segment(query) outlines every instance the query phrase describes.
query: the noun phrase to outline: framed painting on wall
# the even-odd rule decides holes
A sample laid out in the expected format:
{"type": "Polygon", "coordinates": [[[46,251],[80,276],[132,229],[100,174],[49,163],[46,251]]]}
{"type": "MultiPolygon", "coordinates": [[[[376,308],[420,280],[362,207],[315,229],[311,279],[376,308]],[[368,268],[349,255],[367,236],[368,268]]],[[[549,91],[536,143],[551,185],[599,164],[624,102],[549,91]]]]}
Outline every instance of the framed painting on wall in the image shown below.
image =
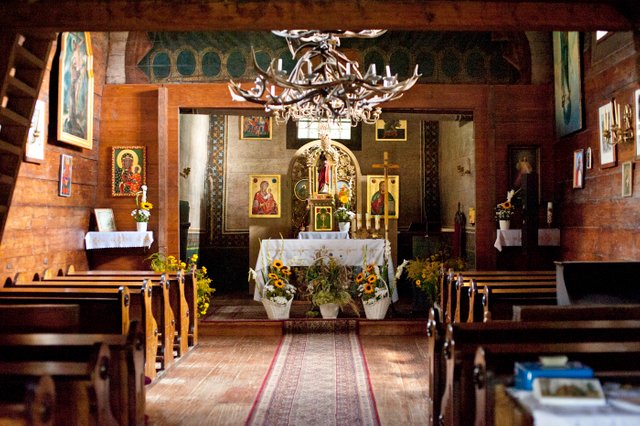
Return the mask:
{"type": "Polygon", "coordinates": [[[110,208],[95,208],[94,211],[96,222],[97,228],[99,232],[113,232],[117,231],[115,223],[114,214],[113,210],[110,208]]]}
{"type": "Polygon", "coordinates": [[[635,138],[636,136],[635,145],[635,159],[640,161],[640,88],[634,92],[635,108],[635,138]]]}
{"type": "Polygon", "coordinates": [[[573,178],[573,182],[572,186],[574,189],[579,188],[584,188],[584,149],[579,149],[574,151],[573,160],[573,172],[572,174],[573,178]]]}
{"type": "Polygon", "coordinates": [[[59,65],[58,100],[57,129],[57,140],[88,149],[92,149],[93,125],[93,95],[94,89],[93,60],[90,35],[88,32],[62,32],[59,65]]]}
{"type": "Polygon", "coordinates": [[[281,186],[281,182],[280,175],[250,175],[249,190],[249,218],[280,218],[281,186]]]}
{"type": "MultiPolygon", "coordinates": [[[[384,215],[384,194],[386,190],[383,175],[369,175],[367,178],[367,213],[374,215],[384,215]]],[[[389,208],[388,217],[396,219],[399,217],[399,176],[395,175],[389,175],[387,180],[389,185],[388,200],[389,208]]]]}
{"type": "MultiPolygon", "coordinates": [[[[540,201],[540,163],[539,146],[533,145],[524,145],[520,146],[514,145],[508,146],[508,177],[511,187],[516,190],[520,189],[522,185],[522,177],[526,174],[537,173],[538,201],[540,201]]],[[[521,194],[518,192],[515,196],[516,201],[521,199],[521,194]]]]}
{"type": "Polygon", "coordinates": [[[375,124],[375,136],[376,141],[407,141],[407,120],[397,120],[377,120],[375,124]]]}
{"type": "Polygon", "coordinates": [[[580,36],[578,32],[553,32],[554,85],[556,133],[559,138],[582,129],[582,99],[580,49],[580,36]]]}
{"type": "Polygon", "coordinates": [[[112,180],[111,184],[112,190],[112,196],[135,196],[140,189],[142,185],[146,184],[146,150],[144,146],[117,146],[112,148],[112,180]]]}
{"type": "Polygon", "coordinates": [[[314,231],[333,231],[333,211],[332,207],[328,206],[314,206],[314,231]]]}
{"type": "Polygon", "coordinates": [[[610,143],[610,139],[604,137],[605,127],[607,130],[612,122],[612,106],[610,102],[598,108],[599,136],[600,160],[601,168],[606,168],[616,166],[616,147],[610,143]]]}
{"type": "Polygon", "coordinates": [[[622,164],[622,172],[621,170],[622,178],[622,197],[631,197],[633,188],[633,164],[630,160],[622,164]]]}
{"type": "Polygon", "coordinates": [[[240,139],[247,140],[272,140],[272,118],[264,116],[240,116],[240,139]]]}
{"type": "Polygon", "coordinates": [[[47,127],[45,110],[46,106],[45,102],[41,100],[37,100],[35,106],[27,138],[27,142],[25,148],[25,161],[39,164],[44,161],[45,149],[45,145],[47,138],[47,127]]]}
{"type": "Polygon", "coordinates": [[[71,197],[72,174],[73,162],[73,157],[65,154],[61,154],[60,168],[59,175],[59,196],[66,197],[71,197]]]}

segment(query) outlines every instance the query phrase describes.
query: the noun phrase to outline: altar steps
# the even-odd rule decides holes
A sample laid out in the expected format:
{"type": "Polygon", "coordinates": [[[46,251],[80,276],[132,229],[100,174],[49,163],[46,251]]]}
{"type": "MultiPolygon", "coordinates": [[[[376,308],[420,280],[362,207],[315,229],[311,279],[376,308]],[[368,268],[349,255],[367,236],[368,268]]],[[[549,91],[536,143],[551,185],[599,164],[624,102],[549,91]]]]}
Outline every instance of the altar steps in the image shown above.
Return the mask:
{"type": "Polygon", "coordinates": [[[361,335],[378,336],[409,335],[426,335],[426,319],[392,319],[388,320],[346,319],[317,319],[262,320],[241,319],[223,320],[200,320],[199,325],[199,336],[268,336],[281,335],[288,332],[333,332],[354,331],[361,335]]]}

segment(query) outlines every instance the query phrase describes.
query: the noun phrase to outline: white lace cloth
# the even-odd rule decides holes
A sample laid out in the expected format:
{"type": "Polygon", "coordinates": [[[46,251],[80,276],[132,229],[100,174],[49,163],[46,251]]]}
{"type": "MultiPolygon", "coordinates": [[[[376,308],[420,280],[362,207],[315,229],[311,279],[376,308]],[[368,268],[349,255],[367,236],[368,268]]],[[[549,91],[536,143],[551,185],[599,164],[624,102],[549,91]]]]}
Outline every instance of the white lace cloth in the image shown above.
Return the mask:
{"type": "Polygon", "coordinates": [[[131,231],[117,231],[115,232],[88,232],[85,236],[85,244],[87,250],[97,249],[112,248],[143,247],[149,248],[154,240],[152,231],[141,232],[131,231]]]}
{"type": "Polygon", "coordinates": [[[380,239],[305,240],[297,239],[284,239],[280,240],[262,240],[255,269],[256,273],[256,285],[254,293],[254,300],[261,301],[261,289],[265,284],[263,275],[266,275],[270,264],[274,259],[282,260],[285,266],[309,266],[315,261],[317,251],[325,249],[342,265],[353,266],[363,266],[363,255],[366,250],[366,263],[382,266],[386,258],[388,269],[388,276],[386,280],[391,290],[391,298],[395,303],[398,299],[395,280],[395,271],[390,255],[385,256],[385,241],[380,239]]]}
{"type": "Polygon", "coordinates": [[[303,231],[298,234],[298,239],[349,239],[349,232],[345,231],[331,231],[327,232],[311,231],[303,231]]]}
{"type": "MultiPolygon", "coordinates": [[[[521,229],[511,229],[507,230],[497,230],[497,237],[494,246],[497,250],[502,251],[503,246],[521,246],[522,242],[521,229]]],[[[542,229],[538,229],[538,246],[560,246],[560,229],[542,229]]]]}
{"type": "Polygon", "coordinates": [[[531,414],[534,420],[534,425],[575,426],[634,426],[640,424],[640,407],[636,405],[635,407],[629,404],[625,405],[614,399],[608,399],[606,405],[598,406],[572,405],[560,405],[542,404],[530,391],[521,391],[510,388],[506,390],[521,403],[531,414]]]}

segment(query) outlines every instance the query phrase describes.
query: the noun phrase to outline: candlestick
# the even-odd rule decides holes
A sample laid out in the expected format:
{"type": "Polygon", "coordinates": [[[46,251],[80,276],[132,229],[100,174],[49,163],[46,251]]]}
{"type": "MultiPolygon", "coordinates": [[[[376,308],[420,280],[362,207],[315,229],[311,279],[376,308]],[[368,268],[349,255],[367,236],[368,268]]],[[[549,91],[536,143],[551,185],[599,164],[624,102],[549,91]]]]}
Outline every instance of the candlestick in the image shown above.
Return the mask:
{"type": "Polygon", "coordinates": [[[375,229],[378,230],[380,229],[380,215],[376,215],[374,216],[375,220],[375,229]]]}
{"type": "Polygon", "coordinates": [[[361,226],[361,215],[360,213],[356,213],[356,229],[359,230],[361,226]]]}
{"type": "Polygon", "coordinates": [[[370,227],[370,213],[366,213],[365,216],[365,221],[366,229],[369,229],[370,227]]]}
{"type": "Polygon", "coordinates": [[[146,185],[142,185],[141,187],[142,191],[142,201],[143,203],[147,201],[147,187],[146,185]]]}

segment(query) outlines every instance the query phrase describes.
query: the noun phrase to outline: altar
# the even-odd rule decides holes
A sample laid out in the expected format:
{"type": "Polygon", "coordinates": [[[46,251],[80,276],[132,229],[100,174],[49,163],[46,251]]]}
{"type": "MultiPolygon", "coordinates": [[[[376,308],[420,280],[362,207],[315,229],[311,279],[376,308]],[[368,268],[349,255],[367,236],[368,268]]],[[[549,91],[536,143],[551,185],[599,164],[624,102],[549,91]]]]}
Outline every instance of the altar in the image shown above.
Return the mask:
{"type": "Polygon", "coordinates": [[[254,292],[254,300],[261,301],[260,289],[266,284],[264,278],[267,274],[270,263],[275,259],[282,260],[286,266],[311,266],[316,259],[316,253],[320,250],[326,250],[343,265],[363,267],[363,256],[366,255],[366,264],[375,264],[381,266],[386,262],[388,269],[386,280],[391,292],[391,300],[394,302],[398,301],[398,294],[395,279],[395,269],[390,255],[389,242],[382,239],[281,239],[277,240],[262,240],[255,269],[256,275],[256,286],[254,292]]]}

